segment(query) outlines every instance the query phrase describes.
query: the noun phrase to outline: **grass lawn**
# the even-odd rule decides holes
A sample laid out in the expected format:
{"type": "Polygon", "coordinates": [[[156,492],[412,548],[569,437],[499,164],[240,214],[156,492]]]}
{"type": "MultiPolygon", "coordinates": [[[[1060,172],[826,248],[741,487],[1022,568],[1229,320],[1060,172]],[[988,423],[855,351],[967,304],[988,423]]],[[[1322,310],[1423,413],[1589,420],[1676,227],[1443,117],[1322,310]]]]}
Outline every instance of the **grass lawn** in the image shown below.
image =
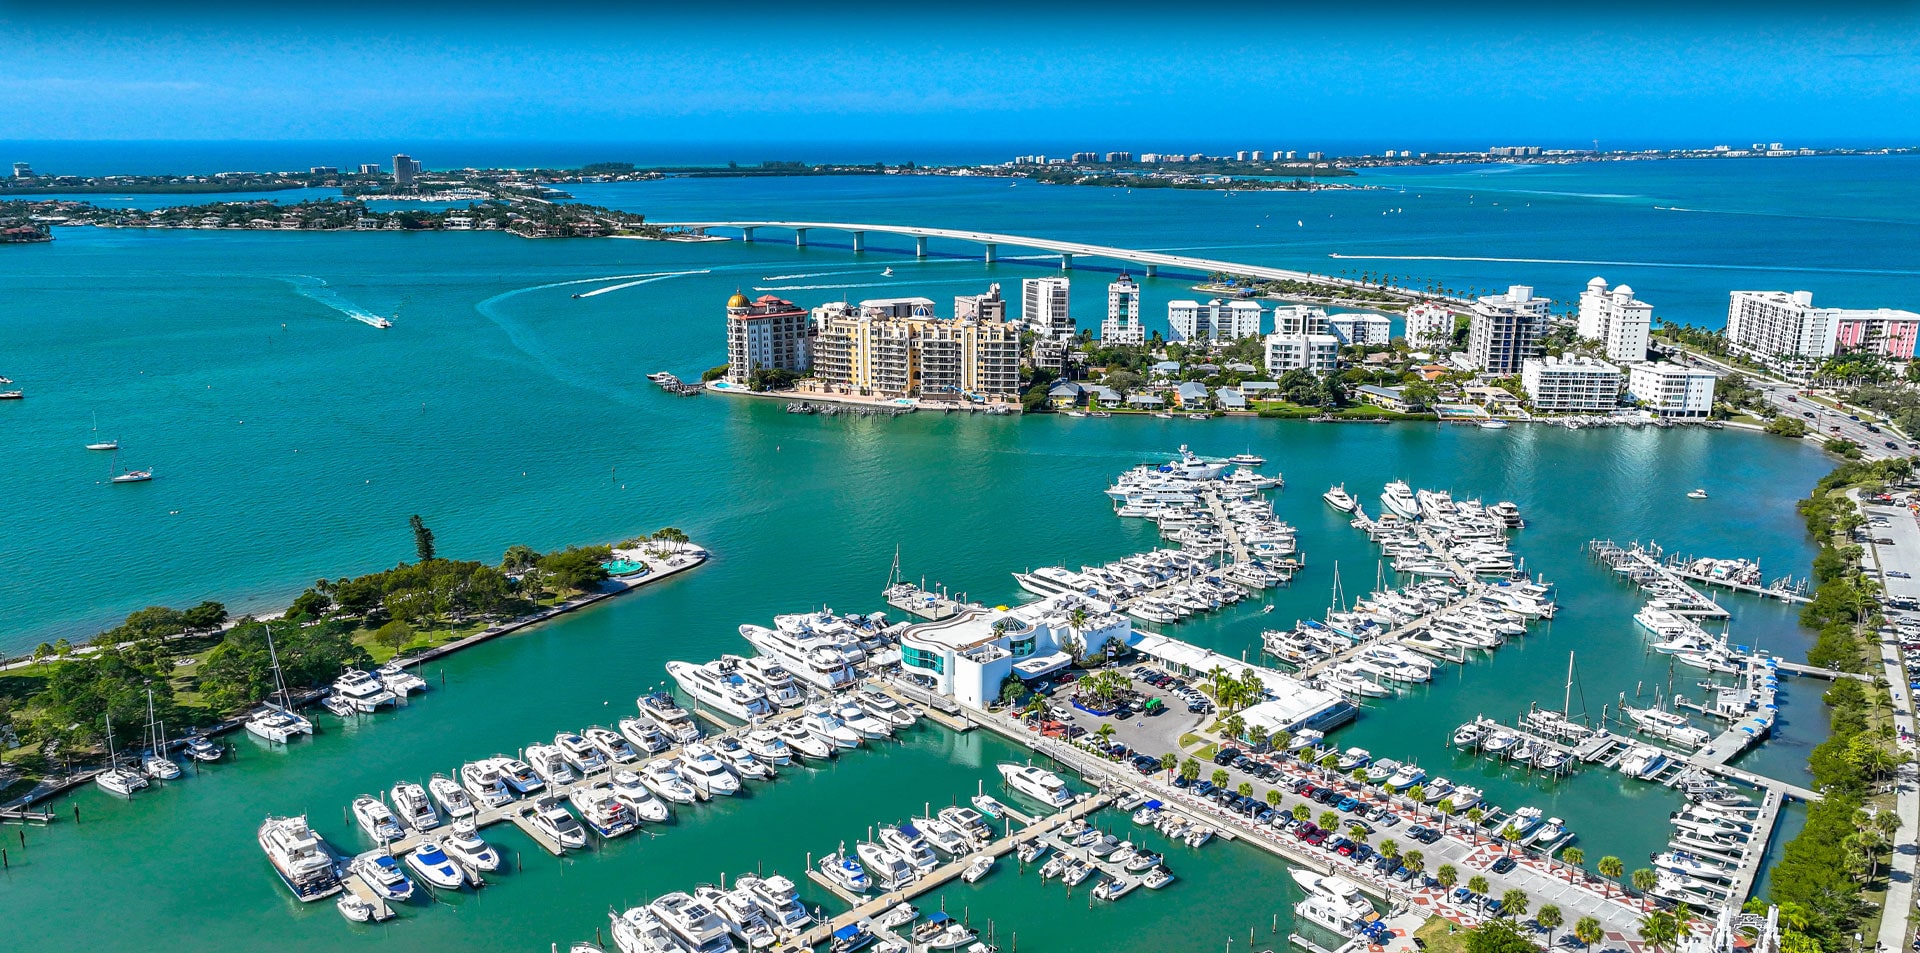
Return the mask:
{"type": "Polygon", "coordinates": [[[1425,943],[1428,953],[1465,953],[1465,930],[1443,917],[1433,916],[1415,931],[1414,937],[1425,943]]]}

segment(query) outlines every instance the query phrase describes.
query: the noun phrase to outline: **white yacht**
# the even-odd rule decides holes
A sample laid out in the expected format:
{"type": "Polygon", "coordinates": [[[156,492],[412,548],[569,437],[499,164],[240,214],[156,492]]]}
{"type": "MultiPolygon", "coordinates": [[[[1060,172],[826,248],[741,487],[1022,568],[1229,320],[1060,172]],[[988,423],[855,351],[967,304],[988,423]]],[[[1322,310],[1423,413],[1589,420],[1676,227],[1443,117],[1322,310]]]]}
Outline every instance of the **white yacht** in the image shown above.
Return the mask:
{"type": "Polygon", "coordinates": [[[294,711],[277,658],[277,652],[270,627],[266,634],[275,688],[274,694],[280,701],[276,704],[270,700],[249,716],[244,726],[248,732],[271,743],[286,743],[298,735],[312,735],[314,730],[312,722],[294,711]]]}
{"type": "Polygon", "coordinates": [[[407,698],[411,693],[423,690],[429,687],[427,681],[416,674],[406,670],[403,663],[396,661],[391,661],[375,669],[375,673],[386,688],[400,698],[407,698]]]}
{"type": "Polygon", "coordinates": [[[622,719],[617,723],[621,735],[638,750],[650,755],[660,754],[672,747],[673,743],[659,728],[652,719],[635,716],[622,719]]]}
{"type": "Polygon", "coordinates": [[[935,817],[918,817],[913,819],[912,823],[928,844],[936,848],[943,853],[955,858],[971,851],[973,846],[969,839],[956,829],[935,817]]]}
{"type": "Polygon", "coordinates": [[[776,773],[769,762],[762,761],[737,738],[730,735],[724,735],[714,739],[713,746],[716,754],[743,780],[772,780],[776,773]]]}
{"type": "Polygon", "coordinates": [[[761,911],[765,914],[777,929],[790,932],[803,930],[814,920],[798,897],[794,882],[778,873],[764,878],[744,874],[736,880],[736,890],[743,890],[751,895],[761,911]]]}
{"type": "Polygon", "coordinates": [[[684,747],[680,756],[679,775],[708,797],[738,794],[741,788],[740,780],[727,765],[710,747],[699,742],[684,747]]]}
{"type": "Polygon", "coordinates": [[[679,772],[677,758],[664,758],[648,763],[640,773],[641,781],[649,790],[666,801],[685,804],[694,802],[698,797],[696,790],[679,772]]]}
{"type": "Polygon", "coordinates": [[[823,691],[832,692],[852,686],[858,678],[843,649],[836,643],[819,637],[806,638],[791,632],[747,624],[741,626],[739,631],[757,650],[774,660],[793,677],[823,691]]]}
{"type": "Polygon", "coordinates": [[[774,713],[778,709],[767,697],[765,691],[743,675],[737,663],[725,658],[701,664],[673,661],[666,663],[666,669],[683,691],[700,703],[737,719],[751,722],[774,713]]]}
{"type": "Polygon", "coordinates": [[[1005,782],[1016,791],[1051,807],[1064,807],[1073,802],[1073,796],[1064,781],[1054,773],[1038,767],[1007,762],[998,764],[998,769],[1005,782]]]}
{"type": "Polygon", "coordinates": [[[1359,506],[1358,501],[1345,490],[1343,484],[1334,486],[1322,496],[1328,505],[1340,512],[1351,513],[1359,506]]]}
{"type": "Polygon", "coordinates": [[[207,763],[219,761],[224,756],[225,750],[221,744],[215,742],[203,735],[196,734],[187,738],[183,749],[189,757],[198,762],[207,763]]]}
{"type": "Polygon", "coordinates": [[[732,661],[741,675],[764,691],[769,701],[782,708],[797,707],[805,702],[806,692],[789,671],[774,658],[762,655],[747,657],[723,655],[722,661],[732,661]]]}
{"type": "Polygon", "coordinates": [[[838,748],[853,748],[862,744],[862,735],[856,730],[844,724],[838,716],[824,704],[814,703],[807,706],[798,720],[810,733],[838,748]]]}
{"type": "Polygon", "coordinates": [[[446,775],[436,773],[430,779],[427,789],[439,806],[448,816],[456,820],[473,816],[477,810],[474,800],[465,789],[446,775]]]}
{"type": "Polygon", "coordinates": [[[534,827],[551,838],[564,849],[583,849],[587,843],[586,831],[572,814],[563,807],[557,798],[546,796],[537,800],[530,813],[530,820],[534,827]]]}
{"type": "Polygon", "coordinates": [[[429,884],[446,889],[458,889],[465,884],[465,875],[434,839],[421,841],[405,858],[407,865],[429,884]]]}
{"type": "Polygon", "coordinates": [[[814,734],[808,726],[797,719],[781,723],[775,731],[779,739],[788,746],[791,752],[810,760],[819,760],[833,758],[837,752],[837,745],[824,737],[814,734]]]}
{"type": "Polygon", "coordinates": [[[1426,778],[1426,773],[1416,765],[1408,763],[1399,767],[1389,778],[1385,780],[1382,786],[1390,791],[1398,792],[1418,784],[1426,778]]]}
{"type": "Polygon", "coordinates": [[[884,692],[872,690],[864,690],[854,694],[854,698],[859,705],[877,718],[884,720],[897,728],[913,726],[918,717],[914,711],[884,692]]]}
{"type": "Polygon", "coordinates": [[[512,801],[515,796],[508,786],[502,774],[499,759],[489,758],[463,764],[459,771],[461,786],[480,807],[496,807],[512,801]]]}
{"type": "Polygon", "coordinates": [[[1556,817],[1549,817],[1539,828],[1535,830],[1527,840],[1529,845],[1544,847],[1560,840],[1568,834],[1563,819],[1556,817]]]}
{"type": "Polygon", "coordinates": [[[1480,804],[1484,793],[1480,789],[1467,785],[1456,785],[1448,799],[1452,801],[1454,812],[1459,813],[1467,811],[1480,804]]]}
{"type": "Polygon", "coordinates": [[[1619,770],[1630,776],[1644,779],[1653,777],[1668,764],[1667,759],[1663,753],[1651,747],[1637,746],[1619,761],[1619,770]]]}
{"type": "Polygon", "coordinates": [[[285,817],[269,816],[259,828],[257,834],[259,844],[283,881],[300,901],[312,901],[338,893],[342,888],[334,855],[324,840],[310,829],[305,816],[285,817]]]}
{"type": "Polygon", "coordinates": [[[358,874],[363,881],[382,898],[388,901],[405,901],[413,895],[415,885],[407,876],[400,861],[390,854],[369,853],[360,856],[350,866],[351,871],[358,874]]]}
{"type": "Polygon", "coordinates": [[[427,831],[440,825],[441,818],[424,787],[414,782],[401,782],[391,787],[390,796],[396,812],[406,827],[419,831],[427,831]]]}
{"type": "Polygon", "coordinates": [[[662,823],[670,818],[670,808],[653,793],[639,773],[629,770],[618,770],[612,775],[609,784],[615,796],[628,806],[638,821],[645,823],[662,823]]]}
{"type": "Polygon", "coordinates": [[[441,842],[442,849],[453,859],[476,871],[487,872],[498,870],[502,861],[498,850],[479,837],[470,826],[456,823],[452,830],[441,842]]]}
{"type": "Polygon", "coordinates": [[[769,764],[777,767],[792,764],[793,752],[781,735],[772,729],[760,728],[746,733],[744,742],[746,749],[756,757],[769,764]]]}
{"type": "Polygon", "coordinates": [[[494,760],[503,781],[515,794],[524,795],[535,792],[543,788],[545,784],[527,763],[517,758],[496,756],[494,760]]]}
{"type": "Polygon", "coordinates": [[[611,914],[611,934],[616,947],[623,953],[685,953],[685,947],[648,907],[642,906],[611,914]]]}
{"type": "Polygon", "coordinates": [[[1419,517],[1420,509],[1418,501],[1408,484],[1403,481],[1394,481],[1387,484],[1381,496],[1381,502],[1387,510],[1404,519],[1413,520],[1419,517]]]}
{"type": "Polygon", "coordinates": [[[877,718],[851,698],[843,696],[832,702],[833,711],[846,726],[853,729],[866,739],[879,739],[889,737],[894,727],[890,722],[877,718]]]}
{"type": "Polygon", "coordinates": [[[937,819],[945,823],[959,833],[983,845],[993,839],[995,832],[986,822],[981,813],[970,808],[955,805],[940,809],[937,813],[937,819]]]}
{"type": "Polygon", "coordinates": [[[1307,896],[1295,907],[1295,911],[1310,922],[1346,937],[1353,937],[1358,931],[1358,925],[1373,918],[1376,912],[1359,887],[1345,877],[1317,875],[1301,867],[1289,869],[1290,874],[1307,896]]]}
{"type": "Polygon", "coordinates": [[[576,779],[576,775],[565,754],[558,746],[552,745],[535,744],[529,746],[525,751],[526,760],[534,772],[546,785],[557,786],[571,782],[576,779]]]}
{"type": "Polygon", "coordinates": [[[637,705],[642,715],[653,721],[670,740],[683,744],[698,739],[701,733],[698,725],[687,711],[679,705],[670,693],[661,691],[640,696],[637,700],[637,705]]]}
{"type": "Polygon", "coordinates": [[[335,695],[350,704],[355,711],[372,712],[380,708],[393,706],[397,700],[395,694],[386,688],[378,677],[366,671],[355,669],[348,669],[331,684],[335,695]]]}
{"type": "Polygon", "coordinates": [[[730,939],[727,927],[713,910],[686,892],[672,892],[652,901],[648,906],[654,914],[680,941],[689,953],[732,953],[736,948],[730,939]]]}
{"type": "Polygon", "coordinates": [[[592,726],[582,731],[582,736],[612,762],[623,764],[638,761],[641,756],[621,733],[601,726],[592,726]]]}
{"type": "Polygon", "coordinates": [[[558,748],[563,759],[583,776],[589,775],[606,767],[610,761],[605,752],[581,735],[577,733],[562,731],[554,735],[554,747],[558,748]]]}
{"type": "Polygon", "coordinates": [[[111,720],[110,716],[106,720],[107,748],[109,755],[109,767],[95,776],[95,782],[101,788],[119,796],[131,798],[135,791],[146,788],[149,784],[147,777],[138,770],[121,767],[118,762],[116,745],[112,741],[111,720]]]}
{"type": "Polygon", "coordinates": [[[909,887],[919,879],[919,872],[907,861],[898,854],[881,845],[866,841],[856,844],[856,853],[869,875],[880,888],[889,891],[909,887]]]}
{"type": "Polygon", "coordinates": [[[617,837],[638,828],[638,822],[634,813],[608,784],[596,784],[577,788],[568,794],[568,799],[585,823],[603,838],[617,837]]]}
{"type": "Polygon", "coordinates": [[[864,893],[872,887],[872,881],[864,867],[857,858],[848,853],[842,843],[840,849],[821,858],[818,864],[819,871],[834,883],[855,894],[864,893]]]}
{"type": "Polygon", "coordinates": [[[360,826],[374,841],[382,843],[400,839],[406,835],[397,818],[385,804],[372,796],[362,795],[352,802],[352,813],[360,826]]]}
{"type": "Polygon", "coordinates": [[[147,693],[149,706],[149,719],[146,731],[148,748],[141,762],[141,768],[145,775],[153,779],[170,780],[179,778],[183,772],[180,766],[168,757],[164,726],[156,720],[152,693],[150,688],[147,693]]]}
{"type": "Polygon", "coordinates": [[[753,950],[765,949],[778,941],[777,934],[750,894],[737,886],[733,891],[725,891],[710,885],[703,885],[695,888],[694,896],[717,914],[733,936],[753,950]]]}
{"type": "Polygon", "coordinates": [[[932,869],[940,864],[938,858],[921,833],[911,822],[903,822],[896,826],[882,826],[879,830],[879,839],[882,844],[904,859],[915,868],[924,871],[932,869]]]}

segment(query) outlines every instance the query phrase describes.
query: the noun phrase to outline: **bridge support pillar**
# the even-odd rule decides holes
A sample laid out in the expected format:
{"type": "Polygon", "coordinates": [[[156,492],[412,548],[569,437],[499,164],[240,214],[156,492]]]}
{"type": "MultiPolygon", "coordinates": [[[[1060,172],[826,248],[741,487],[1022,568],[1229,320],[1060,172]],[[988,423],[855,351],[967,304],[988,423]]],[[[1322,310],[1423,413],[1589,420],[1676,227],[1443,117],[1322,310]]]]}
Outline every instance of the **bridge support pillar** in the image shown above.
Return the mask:
{"type": "Polygon", "coordinates": [[[916,238],[916,244],[915,249],[916,253],[916,257],[923,258],[927,257],[927,239],[924,235],[916,238]]]}
{"type": "Polygon", "coordinates": [[[751,243],[755,241],[755,233],[756,229],[753,227],[746,227],[742,228],[742,242],[751,243]]]}
{"type": "Polygon", "coordinates": [[[984,246],[984,263],[991,264],[997,261],[997,243],[986,243],[984,246]]]}
{"type": "Polygon", "coordinates": [[[795,244],[797,248],[804,248],[807,244],[807,235],[808,229],[804,228],[796,228],[794,234],[795,244]]]}
{"type": "Polygon", "coordinates": [[[856,254],[865,252],[865,239],[866,233],[863,231],[855,231],[851,233],[852,239],[852,249],[856,254]]]}
{"type": "Polygon", "coordinates": [[[1146,278],[1152,278],[1157,276],[1157,265],[1153,264],[1146,264],[1144,267],[1144,273],[1146,278]]]}
{"type": "Polygon", "coordinates": [[[1063,253],[1061,256],[1061,267],[1063,271],[1072,270],[1073,266],[1073,255],[1069,253],[1063,253]]]}

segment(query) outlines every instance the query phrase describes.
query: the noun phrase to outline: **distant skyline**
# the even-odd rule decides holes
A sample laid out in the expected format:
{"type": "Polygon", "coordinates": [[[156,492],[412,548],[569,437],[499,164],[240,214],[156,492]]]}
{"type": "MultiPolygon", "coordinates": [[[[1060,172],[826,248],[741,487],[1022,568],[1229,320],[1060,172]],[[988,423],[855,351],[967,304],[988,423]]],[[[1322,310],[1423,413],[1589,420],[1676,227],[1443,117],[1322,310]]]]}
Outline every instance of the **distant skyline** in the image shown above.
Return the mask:
{"type": "MultiPolygon", "coordinates": [[[[1725,13],[1651,4],[1555,16],[1500,2],[1451,12],[1394,4],[1339,19],[1228,3],[1189,17],[1181,8],[1119,5],[1029,12],[990,2],[917,14],[894,7],[827,12],[745,4],[729,17],[639,16],[613,9],[506,6],[329,7],[290,22],[247,9],[92,7],[94,19],[0,4],[0,140],[265,140],[625,142],[650,144],[759,143],[896,146],[899,159],[923,144],[994,143],[1024,152],[1046,149],[1334,148],[1343,142],[1424,149],[1512,142],[1630,147],[1783,141],[1793,144],[1904,144],[1920,141],[1920,19],[1911,3],[1822,5],[1826,19],[1785,5],[1725,13]]],[[[810,158],[851,159],[867,154],[828,148],[810,158]]]]}

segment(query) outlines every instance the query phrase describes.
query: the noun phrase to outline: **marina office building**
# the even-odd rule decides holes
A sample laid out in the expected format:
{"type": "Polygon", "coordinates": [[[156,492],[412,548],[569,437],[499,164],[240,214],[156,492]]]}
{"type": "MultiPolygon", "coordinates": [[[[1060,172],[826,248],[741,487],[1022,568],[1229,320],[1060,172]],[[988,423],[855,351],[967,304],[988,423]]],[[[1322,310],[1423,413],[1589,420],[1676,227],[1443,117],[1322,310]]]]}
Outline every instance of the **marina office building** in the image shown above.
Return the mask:
{"type": "Polygon", "coordinates": [[[1481,297],[1471,307],[1468,348],[1465,357],[1469,366],[1493,376],[1509,376],[1521,372],[1524,361],[1537,355],[1540,341],[1548,321],[1550,301],[1533,295],[1532,287],[1515,285],[1502,295],[1481,297]]]}
{"type": "Polygon", "coordinates": [[[728,354],[727,382],[746,385],[753,371],[758,369],[804,371],[810,366],[812,329],[807,311],[786,300],[769,294],[752,301],[737,291],[726,303],[728,354]]]}
{"type": "Polygon", "coordinates": [[[1730,295],[1726,337],[1734,351],[1762,359],[1785,359],[1820,360],[1834,355],[1838,349],[1869,349],[1895,359],[1908,360],[1914,358],[1916,341],[1920,336],[1920,313],[1886,308],[1869,310],[1814,307],[1810,291],[1733,291],[1730,295]]]}
{"type": "Polygon", "coordinates": [[[1552,412],[1610,412],[1617,408],[1622,381],[1620,369],[1606,362],[1584,357],[1561,358],[1550,356],[1543,358],[1530,358],[1524,361],[1521,374],[1522,386],[1536,410],[1552,412]]]}
{"type": "Polygon", "coordinates": [[[1204,304],[1190,300],[1169,301],[1168,312],[1171,340],[1176,342],[1213,341],[1228,341],[1260,335],[1265,312],[1257,302],[1243,300],[1225,301],[1215,298],[1204,304]]]}
{"type": "Polygon", "coordinates": [[[911,297],[863,300],[857,306],[838,301],[814,309],[813,374],[820,383],[864,394],[888,396],[1011,398],[1019,394],[1020,334],[1018,327],[1003,320],[975,318],[942,319],[935,316],[931,299],[911,297]]]}
{"type": "Polygon", "coordinates": [[[1581,338],[1602,342],[1607,361],[1630,364],[1645,361],[1650,332],[1652,305],[1635,299],[1632,287],[1622,284],[1610,290],[1604,278],[1597,276],[1590,280],[1579,301],[1578,332],[1581,338]]]}
{"type": "Polygon", "coordinates": [[[1628,371],[1628,394],[1658,416],[1678,418],[1706,418],[1711,411],[1716,375],[1706,369],[1692,368],[1668,362],[1633,364],[1628,371]]]}

